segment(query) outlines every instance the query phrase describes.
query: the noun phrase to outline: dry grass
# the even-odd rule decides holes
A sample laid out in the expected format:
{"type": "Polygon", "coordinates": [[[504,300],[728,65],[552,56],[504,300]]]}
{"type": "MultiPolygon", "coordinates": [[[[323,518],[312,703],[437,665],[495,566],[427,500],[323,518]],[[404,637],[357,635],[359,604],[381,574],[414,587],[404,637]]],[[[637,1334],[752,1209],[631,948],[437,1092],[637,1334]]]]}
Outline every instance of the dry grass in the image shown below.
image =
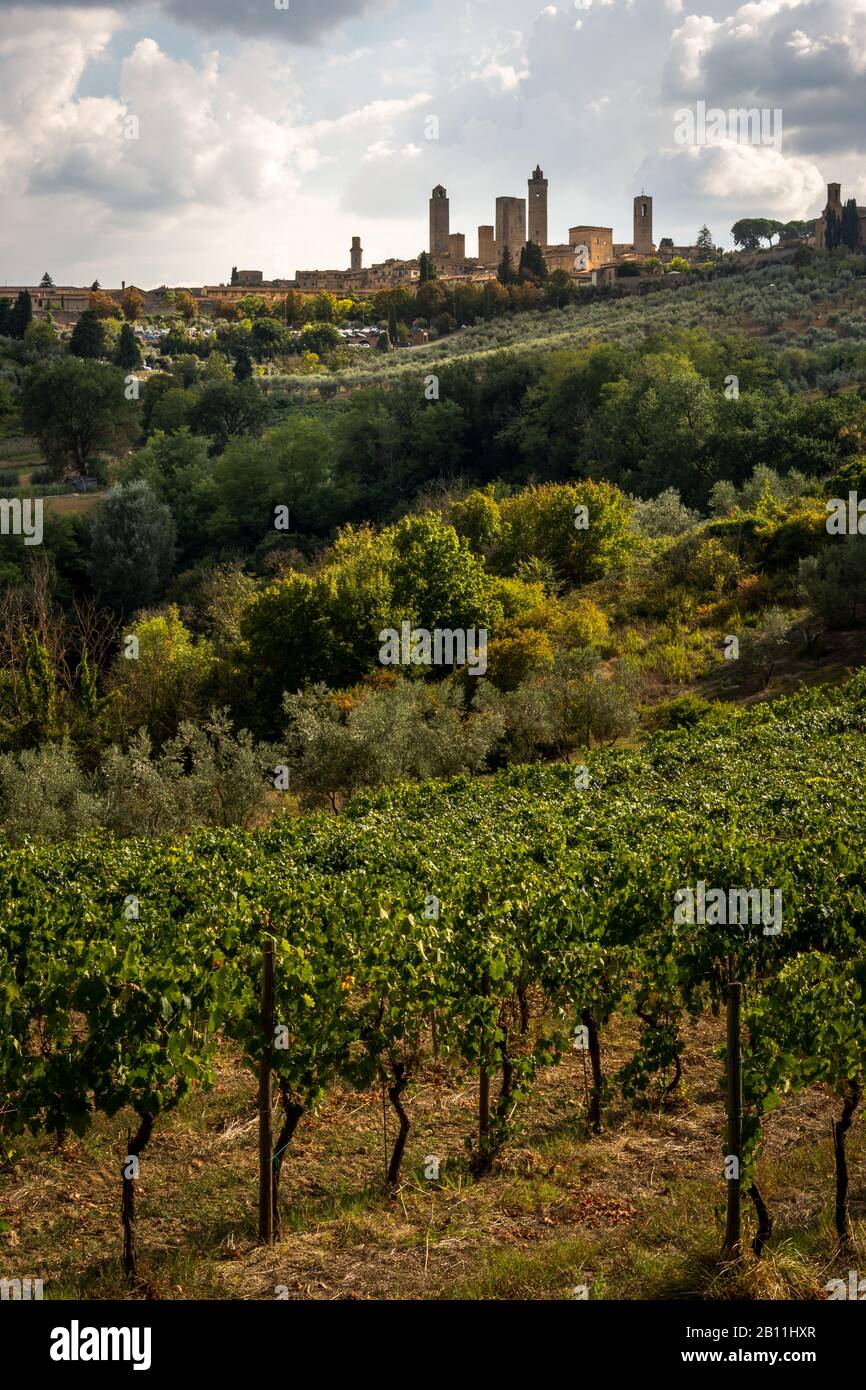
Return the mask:
{"type": "Polygon", "coordinates": [[[106,491],[102,490],[88,493],[82,493],[56,496],[49,496],[44,499],[46,509],[60,515],[85,514],[95,509],[103,499],[106,491]]]}
{"type": "MultiPolygon", "coordinates": [[[[516,1136],[486,1180],[470,1179],[464,1140],[474,1131],[476,1090],[431,1059],[408,1106],[412,1121],[401,1188],[395,1196],[385,1195],[381,1097],[339,1090],[299,1126],[283,1174],[281,1242],[269,1249],[256,1241],[256,1134],[254,1078],[226,1051],[215,1087],[160,1123],[142,1161],[139,1191],[141,1284],[127,1291],[119,1271],[119,1164],[125,1149],[126,1117],[99,1121],[83,1140],[25,1142],[18,1167],[0,1175],[0,1276],[43,1277],[48,1297],[134,1297],[235,1299],[568,1298],[584,1283],[593,1298],[820,1298],[825,1280],[851,1266],[836,1256],[832,1224],[831,1099],[816,1091],[801,1094],[770,1117],[759,1177],[777,1226],[765,1259],[727,1270],[718,1258],[725,1191],[721,1173],[723,1117],[719,1088],[719,1022],[705,1018],[689,1038],[683,1093],[670,1108],[609,1106],[602,1135],[585,1132],[583,1064],[578,1053],[542,1074],[533,1097],[520,1112],[516,1136]],[[441,1159],[438,1183],[423,1176],[428,1155],[441,1159]]],[[[861,1132],[851,1134],[852,1208],[861,1249],[866,1234],[866,1190],[861,1132]]],[[[605,1050],[608,1075],[630,1055],[634,1026],[620,1022],[605,1050]]]]}

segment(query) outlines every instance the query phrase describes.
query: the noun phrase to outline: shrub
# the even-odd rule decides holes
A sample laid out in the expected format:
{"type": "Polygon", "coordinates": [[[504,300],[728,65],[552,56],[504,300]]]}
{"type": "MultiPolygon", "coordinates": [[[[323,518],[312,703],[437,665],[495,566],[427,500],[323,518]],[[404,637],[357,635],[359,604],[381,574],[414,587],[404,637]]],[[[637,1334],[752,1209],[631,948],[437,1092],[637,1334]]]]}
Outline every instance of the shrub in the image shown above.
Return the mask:
{"type": "Polygon", "coordinates": [[[663,491],[655,499],[645,500],[635,499],[632,526],[637,532],[651,538],[676,535],[693,528],[700,522],[700,516],[698,512],[688,508],[683,504],[678,490],[672,487],[663,491]]]}
{"type": "Polygon", "coordinates": [[[65,741],[61,743],[47,743],[38,748],[0,756],[0,824],[13,843],[19,844],[28,836],[53,840],[63,839],[85,832],[98,821],[98,800],[88,789],[86,779],[78,766],[72,747],[65,741]]]}
{"type": "Polygon", "coordinates": [[[800,590],[816,613],[832,627],[843,627],[857,624],[866,592],[866,538],[857,535],[838,538],[835,543],[824,547],[821,551],[800,561],[798,574],[800,590]]]}
{"type": "Polygon", "coordinates": [[[687,694],[660,703],[650,709],[646,717],[646,724],[650,731],[654,732],[684,728],[692,728],[709,717],[714,708],[712,703],[693,694],[687,694]]]}
{"type": "Polygon", "coordinates": [[[501,690],[513,690],[535,672],[552,669],[555,655],[554,647],[547,633],[527,627],[513,634],[492,639],[488,645],[488,677],[501,690]]]}

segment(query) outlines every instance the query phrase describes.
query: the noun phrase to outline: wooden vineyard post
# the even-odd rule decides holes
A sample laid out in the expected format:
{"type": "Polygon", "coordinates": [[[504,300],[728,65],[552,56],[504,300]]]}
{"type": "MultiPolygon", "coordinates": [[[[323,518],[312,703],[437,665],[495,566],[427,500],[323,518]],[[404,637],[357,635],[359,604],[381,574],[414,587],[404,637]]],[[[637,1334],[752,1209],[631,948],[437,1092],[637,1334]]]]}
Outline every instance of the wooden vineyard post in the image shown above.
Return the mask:
{"type": "Polygon", "coordinates": [[[741,1249],[741,1182],[742,1148],[742,1094],[741,1013],[742,985],[738,982],[729,982],[727,989],[727,1144],[726,1169],[732,1158],[736,1160],[733,1174],[727,1176],[727,1217],[723,1253],[734,1259],[739,1257],[741,1249]]]}
{"type": "MultiPolygon", "coordinates": [[[[486,1059],[482,1054],[479,1072],[479,1142],[478,1163],[481,1171],[485,1170],[490,1160],[490,1075],[486,1059]]],[[[485,998],[489,996],[490,990],[489,976],[485,970],[482,986],[482,994],[485,998]]]]}
{"type": "Polygon", "coordinates": [[[274,1033],[275,983],[275,946],[273,938],[266,937],[263,948],[263,964],[261,1014],[263,1051],[259,1071],[259,1237],[262,1244],[273,1244],[274,1228],[272,1156],[273,1152],[272,1077],[272,1054],[274,1033]]]}

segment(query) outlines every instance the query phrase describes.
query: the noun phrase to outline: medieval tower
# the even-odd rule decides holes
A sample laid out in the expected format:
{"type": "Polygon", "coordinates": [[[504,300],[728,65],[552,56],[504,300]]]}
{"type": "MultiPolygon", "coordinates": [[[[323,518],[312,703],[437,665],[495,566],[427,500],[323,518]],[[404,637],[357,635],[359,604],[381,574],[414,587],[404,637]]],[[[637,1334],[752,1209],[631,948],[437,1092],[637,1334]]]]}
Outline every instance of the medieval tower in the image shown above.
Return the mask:
{"type": "Polygon", "coordinates": [[[511,258],[513,269],[517,268],[520,254],[526,244],[526,200],[518,198],[504,196],[496,198],[496,255],[501,258],[507,246],[511,258]]]}
{"type": "Polygon", "coordinates": [[[429,253],[434,256],[445,254],[449,251],[449,202],[446,194],[446,190],[441,184],[433,188],[429,204],[429,253]]]}
{"type": "Polygon", "coordinates": [[[547,195],[548,181],[544,176],[538,164],[528,182],[528,239],[543,248],[548,244],[547,195]]]}
{"type": "Polygon", "coordinates": [[[651,255],[654,250],[652,220],[652,197],[642,194],[634,198],[633,227],[633,241],[635,254],[651,255]]]}
{"type": "Polygon", "coordinates": [[[495,231],[493,225],[478,225],[478,258],[481,265],[488,266],[496,265],[495,231]]]}
{"type": "Polygon", "coordinates": [[[360,271],[362,268],[362,248],[360,244],[360,237],[353,236],[350,251],[350,265],[352,271],[360,271]]]}

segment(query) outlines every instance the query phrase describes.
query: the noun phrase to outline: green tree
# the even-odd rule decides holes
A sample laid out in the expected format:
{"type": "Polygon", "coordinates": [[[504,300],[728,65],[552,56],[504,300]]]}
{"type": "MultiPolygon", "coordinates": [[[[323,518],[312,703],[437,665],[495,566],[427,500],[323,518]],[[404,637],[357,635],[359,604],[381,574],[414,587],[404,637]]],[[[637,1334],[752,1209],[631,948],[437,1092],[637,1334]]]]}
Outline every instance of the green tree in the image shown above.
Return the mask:
{"type": "Polygon", "coordinates": [[[257,358],[262,362],[288,349],[290,340],[283,324],[275,318],[268,316],[262,316],[255,320],[252,327],[252,336],[253,350],[257,358]]]}
{"type": "Polygon", "coordinates": [[[518,269],[519,273],[528,272],[539,280],[544,281],[548,276],[547,268],[541,246],[530,240],[525,245],[521,250],[518,269]]]}
{"type": "Polygon", "coordinates": [[[232,370],[232,374],[236,382],[241,383],[251,380],[253,373],[253,361],[249,350],[243,346],[239,346],[235,354],[232,370]]]}
{"type": "Polygon", "coordinates": [[[182,621],[176,605],[169,605],[164,612],[140,620],[131,626],[129,634],[138,640],[138,659],[126,659],[123,649],[117,654],[108,677],[108,685],[113,695],[118,734],[125,735],[143,727],[159,744],[176,734],[182,721],[196,717],[201,713],[214,668],[214,655],[210,641],[195,638],[182,621]]]}
{"type": "Polygon", "coordinates": [[[503,248],[497,271],[497,278],[500,284],[507,286],[513,283],[515,279],[514,267],[510,249],[507,244],[503,248]]]}
{"type": "Polygon", "coordinates": [[[326,322],[306,325],[297,340],[297,350],[301,353],[311,352],[321,356],[333,350],[341,341],[339,330],[333,324],[326,322]]]}
{"type": "Polygon", "coordinates": [[[738,221],[731,227],[731,235],[735,244],[748,251],[758,250],[762,240],[772,241],[772,224],[767,218],[745,218],[738,221]]]}
{"type": "Polygon", "coordinates": [[[695,246],[700,250],[707,253],[712,253],[715,249],[712,233],[705,223],[700,229],[697,235],[695,246]]]}
{"type": "Polygon", "coordinates": [[[432,260],[426,251],[421,251],[419,258],[419,283],[423,285],[436,279],[436,270],[432,260]]]}
{"type": "Polygon", "coordinates": [[[54,288],[54,283],[53,279],[47,271],[43,275],[40,281],[40,288],[54,288]]]}
{"type": "Polygon", "coordinates": [[[126,322],[123,326],[119,335],[114,355],[114,364],[129,371],[141,366],[142,356],[139,344],[130,323],[126,322]]]}
{"type": "Polygon", "coordinates": [[[841,244],[848,246],[851,250],[856,250],[860,241],[860,225],[856,201],[855,199],[848,199],[844,206],[839,231],[841,244]]]}
{"type": "Polygon", "coordinates": [[[105,356],[106,337],[104,324],[94,309],[88,309],[81,313],[72,331],[69,347],[71,353],[79,358],[92,359],[99,359],[105,356]]]}
{"type": "Polygon", "coordinates": [[[123,314],[127,321],[134,322],[140,317],[145,301],[143,294],[134,286],[130,286],[123,293],[121,299],[121,306],[123,314]]]}
{"type": "Polygon", "coordinates": [[[214,443],[214,452],[221,453],[230,438],[234,436],[260,433],[267,414],[267,405],[257,387],[251,382],[242,383],[217,381],[205,387],[190,414],[190,424],[193,432],[210,436],[214,443]]]}
{"type": "Polygon", "coordinates": [[[192,436],[185,426],[172,433],[166,433],[158,429],[151,435],[146,446],[134,455],[126,471],[126,480],[144,479],[158,499],[169,507],[176,525],[178,550],[183,561],[188,562],[199,557],[206,548],[211,517],[218,500],[207,452],[207,443],[203,438],[192,436]]]}
{"type": "Polygon", "coordinates": [[[544,288],[546,300],[551,307],[562,308],[574,299],[575,287],[567,271],[560,269],[553,271],[546,281],[544,288]]]}
{"type": "Polygon", "coordinates": [[[117,485],[106,496],[94,513],[91,532],[90,574],[94,588],[102,600],[124,615],[152,603],[161,596],[170,577],[174,563],[176,530],[170,510],[156,498],[146,482],[140,479],[125,486],[117,485]]]}
{"type": "Polygon", "coordinates": [[[24,341],[27,346],[34,348],[41,353],[50,352],[58,347],[58,337],[52,322],[47,318],[41,321],[35,319],[28,325],[24,335],[24,341]]]}
{"type": "Polygon", "coordinates": [[[126,400],[123,372],[115,367],[71,357],[36,364],[26,373],[21,392],[21,415],[26,431],[37,439],[46,461],[58,477],[68,470],[87,472],[95,454],[123,447],[137,427],[137,409],[133,402],[126,400]]]}
{"type": "Polygon", "coordinates": [[[27,290],[20,290],[11,309],[8,325],[9,336],[16,339],[23,339],[25,332],[33,317],[32,298],[27,290]]]}

